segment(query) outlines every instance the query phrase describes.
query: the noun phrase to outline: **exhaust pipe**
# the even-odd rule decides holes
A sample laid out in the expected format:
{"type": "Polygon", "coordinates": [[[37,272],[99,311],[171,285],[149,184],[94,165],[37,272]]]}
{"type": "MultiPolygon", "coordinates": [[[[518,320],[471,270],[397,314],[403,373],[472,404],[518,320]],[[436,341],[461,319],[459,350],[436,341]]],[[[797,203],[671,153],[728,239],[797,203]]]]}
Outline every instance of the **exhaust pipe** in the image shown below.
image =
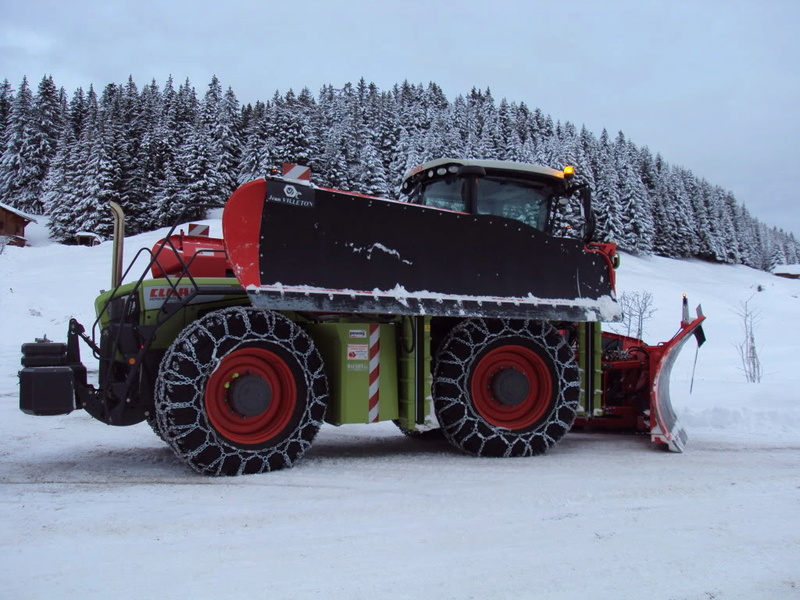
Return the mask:
{"type": "Polygon", "coordinates": [[[124,237],[124,212],[120,205],[112,201],[109,204],[114,219],[113,230],[112,265],[112,274],[111,281],[112,289],[114,289],[122,283],[123,265],[124,237]]]}

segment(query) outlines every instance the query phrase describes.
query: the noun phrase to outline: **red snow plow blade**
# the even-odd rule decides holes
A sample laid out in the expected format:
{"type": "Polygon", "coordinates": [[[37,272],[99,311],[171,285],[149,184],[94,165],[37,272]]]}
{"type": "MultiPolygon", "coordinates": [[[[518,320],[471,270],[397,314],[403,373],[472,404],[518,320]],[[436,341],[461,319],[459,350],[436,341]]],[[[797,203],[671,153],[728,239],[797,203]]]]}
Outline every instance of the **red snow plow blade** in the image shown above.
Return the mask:
{"type": "MultiPolygon", "coordinates": [[[[649,433],[653,442],[665,445],[671,451],[682,452],[686,445],[688,438],[685,430],[679,422],[672,406],[670,395],[670,377],[672,368],[681,350],[690,337],[694,335],[699,347],[706,339],[701,325],[705,318],[699,306],[695,320],[689,320],[687,302],[684,297],[683,306],[683,316],[679,330],[669,341],[650,346],[640,339],[602,331],[602,361],[594,366],[595,373],[602,379],[599,387],[587,381],[587,388],[594,391],[594,398],[588,397],[584,410],[584,414],[576,419],[575,426],[588,428],[649,433]]],[[[591,368],[585,364],[584,369],[591,368]]]]}
{"type": "Polygon", "coordinates": [[[680,330],[676,333],[670,341],[655,347],[648,347],[650,366],[650,371],[653,375],[650,396],[650,430],[652,442],[666,444],[671,451],[682,452],[687,442],[688,438],[686,431],[679,422],[671,404],[669,384],[672,367],[680,351],[693,333],[699,346],[706,340],[701,324],[705,319],[698,306],[698,315],[694,320],[687,322],[687,318],[682,321],[680,330]]]}

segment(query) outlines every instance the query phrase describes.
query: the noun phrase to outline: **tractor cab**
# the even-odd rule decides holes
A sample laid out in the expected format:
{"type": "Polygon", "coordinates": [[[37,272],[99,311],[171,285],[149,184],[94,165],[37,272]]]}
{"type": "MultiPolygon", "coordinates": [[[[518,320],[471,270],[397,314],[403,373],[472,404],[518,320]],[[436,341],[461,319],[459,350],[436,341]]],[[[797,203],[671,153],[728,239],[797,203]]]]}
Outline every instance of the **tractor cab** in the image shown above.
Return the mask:
{"type": "Polygon", "coordinates": [[[514,219],[547,234],[556,235],[565,229],[559,217],[574,198],[579,201],[578,211],[583,225],[583,236],[588,240],[591,234],[591,209],[587,187],[572,185],[574,169],[567,167],[562,171],[521,163],[502,161],[446,158],[428,162],[410,169],[404,177],[401,190],[409,202],[437,208],[476,215],[492,215],[514,219]]]}

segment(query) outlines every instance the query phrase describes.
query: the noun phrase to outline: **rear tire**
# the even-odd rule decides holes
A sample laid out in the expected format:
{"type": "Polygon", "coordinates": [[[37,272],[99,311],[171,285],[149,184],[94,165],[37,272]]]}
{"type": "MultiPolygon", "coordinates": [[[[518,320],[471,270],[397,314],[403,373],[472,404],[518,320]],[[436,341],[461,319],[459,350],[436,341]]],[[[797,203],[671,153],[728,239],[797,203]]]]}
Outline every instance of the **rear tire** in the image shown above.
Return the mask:
{"type": "Polygon", "coordinates": [[[290,467],[304,455],[322,425],[328,398],[328,386],[321,357],[310,336],[291,320],[277,313],[248,307],[233,307],[211,313],[188,326],[171,345],[161,363],[155,393],[158,426],[172,449],[196,471],[210,475],[233,475],[259,473],[290,467]]]}
{"type": "Polygon", "coordinates": [[[573,350],[555,328],[545,322],[492,319],[469,319],[456,326],[444,340],[437,354],[434,372],[433,397],[437,418],[448,441],[465,452],[479,456],[529,456],[541,454],[560,440],[572,426],[578,407],[580,377],[573,350]]]}

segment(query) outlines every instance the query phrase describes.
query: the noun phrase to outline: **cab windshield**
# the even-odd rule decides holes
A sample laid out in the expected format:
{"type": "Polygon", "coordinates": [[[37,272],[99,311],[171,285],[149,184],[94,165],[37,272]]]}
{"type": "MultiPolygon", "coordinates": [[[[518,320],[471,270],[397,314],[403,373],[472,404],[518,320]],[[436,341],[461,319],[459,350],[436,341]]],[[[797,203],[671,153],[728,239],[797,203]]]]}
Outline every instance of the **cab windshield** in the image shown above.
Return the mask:
{"type": "Polygon", "coordinates": [[[476,214],[493,215],[514,219],[543,232],[547,228],[550,205],[553,189],[545,184],[531,181],[504,177],[485,176],[480,178],[468,179],[459,177],[443,178],[422,185],[418,197],[413,200],[427,206],[462,212],[470,212],[468,204],[468,185],[476,185],[476,214]]]}

